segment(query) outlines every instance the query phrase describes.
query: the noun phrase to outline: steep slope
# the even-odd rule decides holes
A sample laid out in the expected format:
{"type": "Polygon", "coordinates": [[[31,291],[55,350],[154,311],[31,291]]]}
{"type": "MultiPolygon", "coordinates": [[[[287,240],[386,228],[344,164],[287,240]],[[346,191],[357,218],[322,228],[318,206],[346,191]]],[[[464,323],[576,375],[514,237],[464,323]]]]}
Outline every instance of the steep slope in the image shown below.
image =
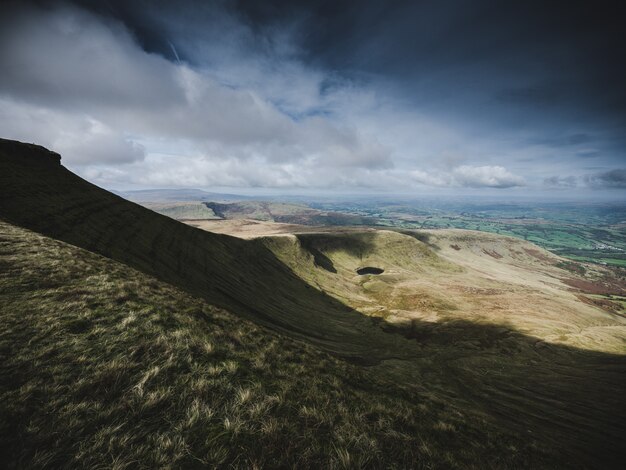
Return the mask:
{"type": "Polygon", "coordinates": [[[296,276],[266,248],[260,244],[198,230],[155,213],[103,190],[81,179],[60,165],[59,156],[40,147],[0,139],[0,218],[119,261],[207,299],[219,306],[296,337],[303,338],[342,356],[373,362],[386,358],[411,355],[412,344],[398,336],[385,333],[368,319],[311,287],[296,276]]]}
{"type": "MultiPolygon", "coordinates": [[[[621,399],[616,358],[582,355],[573,351],[547,349],[533,355],[531,344],[506,338],[507,344],[525,348],[526,367],[501,361],[486,348],[484,358],[456,343],[460,334],[478,334],[481,327],[459,326],[438,331],[425,343],[424,358],[414,363],[390,362],[387,371],[347,364],[305,344],[282,337],[124,265],[66,244],[0,221],[0,458],[6,468],[130,468],[228,466],[236,468],[294,466],[301,468],[384,467],[459,468],[603,467],[619,462],[619,447],[610,448],[621,431],[618,413],[613,423],[605,418],[599,438],[606,441],[610,452],[600,453],[579,420],[570,422],[571,405],[590,391],[580,386],[598,381],[607,394],[599,403],[610,412],[621,399]],[[541,405],[553,411],[545,414],[540,428],[524,420],[524,410],[542,414],[532,394],[539,380],[544,389],[541,405]],[[488,407],[474,400],[491,384],[488,407]],[[527,388],[526,396],[512,397],[518,383],[527,388]],[[562,434],[563,422],[551,422],[555,413],[567,423],[568,433],[562,434]],[[489,411],[509,409],[494,421],[489,411]],[[575,359],[577,368],[566,366],[575,359]],[[557,377],[568,375],[564,384],[557,377]],[[553,439],[542,439],[546,431],[553,439]]],[[[597,423],[593,408],[585,408],[584,419],[592,425],[597,423]]],[[[484,340],[503,342],[483,328],[484,340]]]]}
{"type": "Polygon", "coordinates": [[[452,407],[407,388],[369,375],[367,369],[345,363],[305,344],[282,337],[124,265],[0,221],[0,458],[3,468],[196,468],[200,467],[261,468],[265,467],[332,468],[367,466],[419,466],[425,468],[505,466],[520,466],[535,462],[555,464],[555,457],[525,438],[498,429],[476,415],[470,420],[452,407]]]}

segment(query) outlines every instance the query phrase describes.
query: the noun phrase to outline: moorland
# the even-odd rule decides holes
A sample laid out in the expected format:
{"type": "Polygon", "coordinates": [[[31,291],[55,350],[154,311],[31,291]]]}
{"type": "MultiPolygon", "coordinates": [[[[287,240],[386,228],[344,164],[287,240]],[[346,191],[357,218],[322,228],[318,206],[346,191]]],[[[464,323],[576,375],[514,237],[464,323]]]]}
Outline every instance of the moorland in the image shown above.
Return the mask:
{"type": "MultiPolygon", "coordinates": [[[[37,146],[2,140],[0,144],[0,417],[1,458],[8,468],[131,468],[228,466],[238,468],[285,467],[312,468],[619,468],[624,458],[623,438],[626,416],[622,398],[626,374],[626,318],[623,307],[625,279],[619,267],[566,259],[518,237],[472,230],[321,224],[319,216],[336,210],[309,207],[316,221],[224,218],[228,210],[215,206],[206,218],[178,221],[92,185],[63,167],[59,155],[37,146]]],[[[377,218],[354,211],[353,217],[377,218]]]]}

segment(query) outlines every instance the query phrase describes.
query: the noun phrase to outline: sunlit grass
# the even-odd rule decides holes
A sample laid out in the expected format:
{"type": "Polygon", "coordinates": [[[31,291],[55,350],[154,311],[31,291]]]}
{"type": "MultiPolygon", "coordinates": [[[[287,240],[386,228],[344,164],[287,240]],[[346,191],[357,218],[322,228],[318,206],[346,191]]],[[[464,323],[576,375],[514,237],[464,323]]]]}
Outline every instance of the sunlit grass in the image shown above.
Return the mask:
{"type": "Polygon", "coordinates": [[[483,423],[470,432],[458,416],[420,396],[363,375],[363,370],[302,344],[271,333],[167,285],[110,260],[3,223],[0,227],[0,298],[2,303],[0,344],[2,380],[0,406],[3,461],[19,467],[150,468],[166,466],[222,466],[249,467],[277,466],[355,468],[364,466],[435,467],[451,465],[472,466],[490,462],[523,462],[532,448],[505,455],[498,450],[512,437],[484,433],[471,451],[462,451],[463,444],[483,423]]]}

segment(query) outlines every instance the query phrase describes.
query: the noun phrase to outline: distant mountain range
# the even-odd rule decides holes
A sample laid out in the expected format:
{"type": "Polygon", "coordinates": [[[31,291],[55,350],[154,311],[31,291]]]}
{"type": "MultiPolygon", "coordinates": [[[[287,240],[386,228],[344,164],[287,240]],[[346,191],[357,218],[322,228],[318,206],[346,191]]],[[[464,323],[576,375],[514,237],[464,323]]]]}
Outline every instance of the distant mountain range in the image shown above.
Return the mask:
{"type": "Polygon", "coordinates": [[[240,195],[217,193],[209,192],[198,189],[149,189],[145,190],[117,191],[110,191],[124,198],[134,202],[176,202],[199,201],[238,201],[252,199],[249,197],[240,195]]]}

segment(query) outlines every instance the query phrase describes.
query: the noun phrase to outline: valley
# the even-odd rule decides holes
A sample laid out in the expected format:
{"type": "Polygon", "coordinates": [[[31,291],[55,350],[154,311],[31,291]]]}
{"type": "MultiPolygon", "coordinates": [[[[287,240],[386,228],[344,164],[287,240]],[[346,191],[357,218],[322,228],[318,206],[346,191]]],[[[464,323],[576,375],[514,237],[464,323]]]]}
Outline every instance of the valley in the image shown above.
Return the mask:
{"type": "Polygon", "coordinates": [[[622,395],[626,381],[626,319],[623,308],[625,282],[621,270],[597,264],[571,262],[517,237],[455,229],[430,230],[333,224],[258,221],[243,216],[229,220],[196,219],[180,222],[123,199],[77,177],[58,162],[58,156],[41,147],[2,140],[0,144],[0,296],[3,329],[0,335],[1,372],[2,458],[11,467],[131,466],[139,461],[146,465],[332,468],[396,466],[426,468],[616,468],[623,459],[624,408],[622,395]]]}
{"type": "Polygon", "coordinates": [[[188,223],[209,230],[215,229],[244,238],[257,238],[302,279],[365,315],[383,319],[389,326],[410,332],[414,321],[434,324],[464,320],[501,325],[535,336],[539,341],[560,342],[590,349],[621,352],[626,341],[626,314],[619,299],[624,295],[624,280],[617,271],[597,265],[586,265],[584,277],[574,274],[560,258],[529,243],[513,238],[466,230],[400,231],[330,227],[311,227],[248,221],[249,230],[242,232],[242,225],[215,221],[206,226],[193,221],[188,223]],[[606,290],[602,314],[592,300],[598,297],[590,286],[603,286],[606,290]],[[365,267],[383,272],[377,273],[358,273],[365,267]],[[588,285],[581,285],[581,279],[595,279],[588,285]]]}
{"type": "MultiPolygon", "coordinates": [[[[271,200],[257,200],[229,195],[227,199],[204,197],[200,199],[197,194],[186,191],[171,190],[161,194],[156,190],[148,201],[143,198],[143,193],[125,193],[127,197],[151,209],[179,220],[200,220],[209,225],[211,220],[227,220],[271,222],[316,226],[352,226],[400,229],[420,229],[431,230],[455,228],[507,235],[529,241],[558,255],[571,260],[625,268],[626,264],[626,239],[624,228],[626,214],[623,203],[615,202],[568,203],[506,202],[498,204],[468,198],[465,202],[453,198],[441,200],[428,198],[414,199],[388,197],[384,198],[341,197],[318,200],[314,198],[298,198],[298,202],[291,202],[289,197],[271,200]]],[[[221,231],[218,223],[214,229],[221,231]]]]}

